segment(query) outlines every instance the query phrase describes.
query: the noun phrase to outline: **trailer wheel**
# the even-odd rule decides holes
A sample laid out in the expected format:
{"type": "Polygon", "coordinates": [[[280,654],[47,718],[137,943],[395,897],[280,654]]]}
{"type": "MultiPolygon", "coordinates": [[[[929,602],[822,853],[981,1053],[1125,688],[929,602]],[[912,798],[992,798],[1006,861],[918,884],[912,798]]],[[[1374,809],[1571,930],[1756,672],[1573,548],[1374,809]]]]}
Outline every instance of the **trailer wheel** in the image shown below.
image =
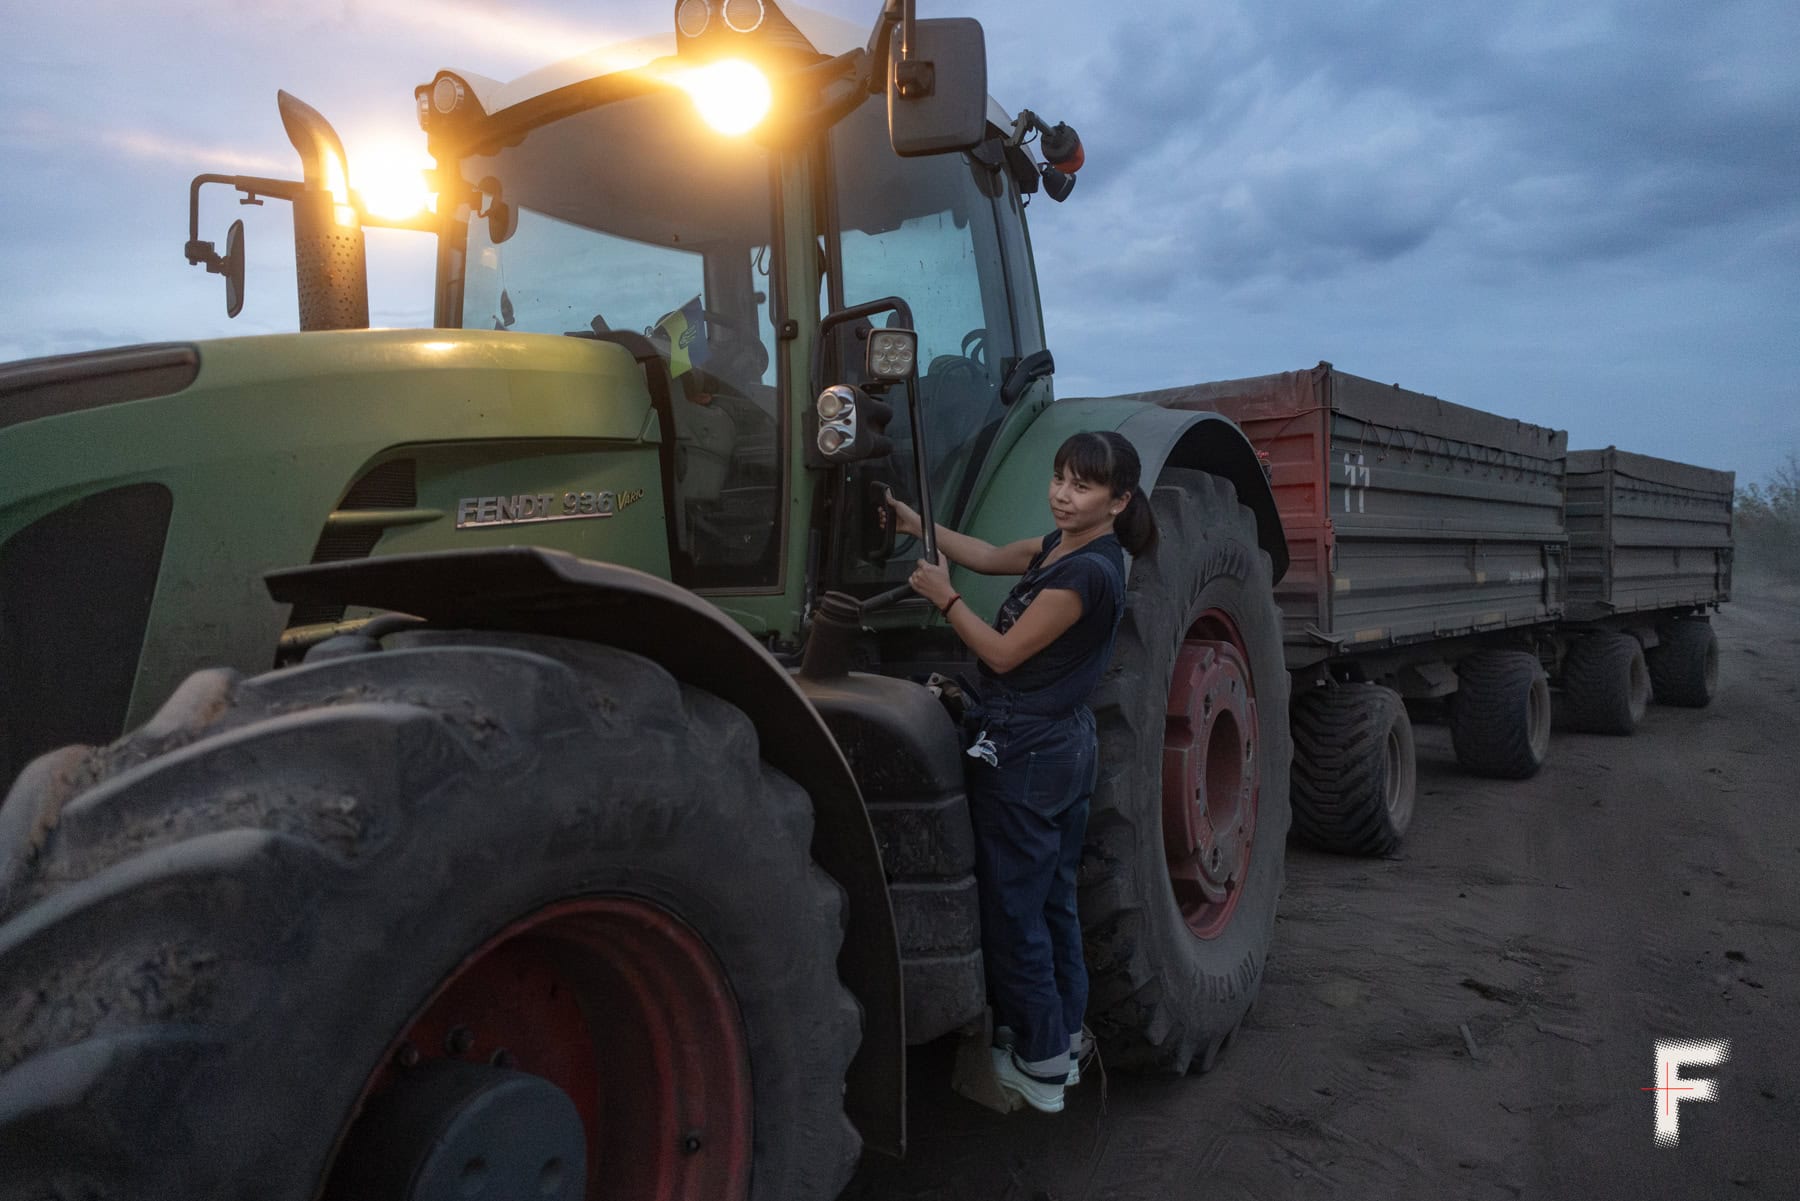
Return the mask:
{"type": "Polygon", "coordinates": [[[1412,725],[1402,698],[1392,689],[1372,684],[1358,683],[1312,689],[1295,699],[1292,709],[1294,752],[1292,771],[1294,831],[1301,839],[1324,850],[1353,855],[1387,855],[1399,845],[1413,818],[1416,794],[1416,763],[1412,725]]]}
{"type": "Polygon", "coordinates": [[[810,860],[811,804],[799,786],[760,761],[756,733],[742,712],[628,652],[541,637],[401,634],[383,652],[326,660],[245,680],[223,670],[192,676],[150,723],[109,749],[66,748],[28,766],[0,810],[0,1196],[346,1198],[582,1196],[833,1198],[852,1171],[859,1143],[843,1112],[844,1075],[859,1038],[859,1012],[836,976],[843,895],[810,860]]]}
{"type": "Polygon", "coordinates": [[[1545,672],[1534,653],[1520,651],[1485,650],[1463,659],[1456,667],[1460,686],[1452,696],[1448,719],[1457,760],[1468,772],[1500,778],[1523,779],[1534,775],[1547,756],[1553,711],[1545,672]]]}
{"type": "Polygon", "coordinates": [[[1080,872],[1080,901],[1091,982],[1089,1020],[1116,1064],[1175,1072],[1209,1068],[1256,998],[1272,939],[1288,824],[1288,684],[1268,556],[1258,547],[1254,517],[1238,500],[1231,483],[1203,473],[1169,470],[1151,496],[1161,534],[1156,549],[1134,561],[1115,657],[1092,702],[1100,730],[1101,764],[1080,872]]]}
{"type": "Polygon", "coordinates": [[[1655,701],[1660,704],[1696,708],[1709,706],[1718,688],[1718,650],[1716,636],[1709,621],[1704,618],[1691,618],[1673,623],[1662,630],[1662,642],[1647,654],[1647,663],[1655,701]]]}
{"type": "Polygon", "coordinates": [[[1651,681],[1643,651],[1636,638],[1619,632],[1597,631],[1578,639],[1571,647],[1563,665],[1561,718],[1570,730],[1602,734],[1630,735],[1642,720],[1651,694],[1651,681]]]}

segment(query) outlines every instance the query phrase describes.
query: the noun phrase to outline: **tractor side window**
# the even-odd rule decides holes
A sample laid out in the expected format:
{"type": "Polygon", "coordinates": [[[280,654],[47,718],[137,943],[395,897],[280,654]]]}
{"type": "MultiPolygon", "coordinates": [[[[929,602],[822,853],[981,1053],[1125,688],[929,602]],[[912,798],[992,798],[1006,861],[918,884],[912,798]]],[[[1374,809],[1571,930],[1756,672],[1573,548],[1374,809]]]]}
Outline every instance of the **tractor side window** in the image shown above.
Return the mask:
{"type": "MultiPolygon", "coordinates": [[[[843,301],[850,305],[895,294],[910,303],[920,339],[919,397],[927,447],[929,481],[939,520],[950,522],[961,516],[945,508],[965,473],[975,469],[976,434],[999,415],[998,388],[1018,351],[994,203],[1004,192],[1002,177],[967,153],[904,159],[893,154],[887,138],[884,101],[877,96],[832,131],[832,165],[837,207],[836,254],[843,301]]],[[[866,494],[868,480],[881,478],[905,496],[917,496],[906,395],[897,389],[888,394],[896,413],[889,428],[894,454],[852,470],[853,495],[866,494]]],[[[849,582],[903,577],[910,560],[902,550],[884,571],[851,570],[849,582]]],[[[843,364],[840,371],[854,379],[860,364],[843,364]]]]}
{"type": "Polygon", "coordinates": [[[675,581],[692,588],[764,588],[780,583],[781,412],[777,399],[772,167],[769,152],[748,139],[722,139],[697,122],[686,94],[655,92],[615,101],[541,126],[493,154],[465,159],[459,166],[470,187],[506,205],[511,228],[480,218],[470,220],[461,317],[464,327],[603,338],[616,330],[645,335],[661,353],[671,386],[676,441],[670,553],[675,581]]]}

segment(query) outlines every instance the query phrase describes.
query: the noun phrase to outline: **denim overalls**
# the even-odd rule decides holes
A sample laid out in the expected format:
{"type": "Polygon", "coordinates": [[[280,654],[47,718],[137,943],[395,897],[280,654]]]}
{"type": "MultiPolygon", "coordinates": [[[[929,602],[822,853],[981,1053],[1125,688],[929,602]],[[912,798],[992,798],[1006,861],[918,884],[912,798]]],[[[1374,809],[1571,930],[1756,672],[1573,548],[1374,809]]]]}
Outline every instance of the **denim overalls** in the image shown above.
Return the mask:
{"type": "Polygon", "coordinates": [[[997,1023],[1015,1031],[1015,1053],[1027,1070],[1060,1079],[1066,1074],[1072,1035],[1080,1031],[1089,991],[1074,886],[1098,763],[1095,723],[1085,701],[1109,659],[1124,603],[1123,554],[1115,538],[1108,534],[1043,569],[1041,563],[1061,538],[1053,532],[1008,599],[995,626],[1004,632],[1042,588],[1072,587],[1084,596],[1083,620],[1008,677],[985,676],[967,719],[972,740],[967,764],[989,994],[997,1023]],[[1033,686],[1017,689],[1008,682],[1023,675],[1033,686]],[[1026,670],[1034,666],[1052,668],[1052,677],[1026,670]]]}

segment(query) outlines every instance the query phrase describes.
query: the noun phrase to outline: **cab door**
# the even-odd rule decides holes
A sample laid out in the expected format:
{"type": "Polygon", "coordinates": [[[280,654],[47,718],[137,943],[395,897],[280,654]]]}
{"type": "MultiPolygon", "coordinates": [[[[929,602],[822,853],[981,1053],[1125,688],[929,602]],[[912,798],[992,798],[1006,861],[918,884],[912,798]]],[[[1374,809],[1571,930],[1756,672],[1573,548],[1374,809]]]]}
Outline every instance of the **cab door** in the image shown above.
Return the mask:
{"type": "MultiPolygon", "coordinates": [[[[969,488],[1005,412],[1000,399],[1002,382],[1022,356],[1042,347],[1043,334],[1020,197],[1004,157],[1000,131],[990,125],[988,142],[971,152],[902,159],[889,148],[883,98],[874,97],[832,130],[829,142],[830,218],[824,303],[832,310],[893,295],[908,301],[919,337],[918,395],[925,434],[928,481],[938,522],[956,527],[969,503],[969,488]]],[[[893,454],[847,468],[832,531],[831,585],[859,595],[877,592],[905,579],[917,549],[903,540],[886,562],[877,561],[866,515],[873,484],[882,483],[916,505],[918,494],[907,395],[897,388],[886,397],[896,409],[889,430],[893,454]]],[[[828,381],[861,382],[855,330],[826,349],[828,381]]]]}

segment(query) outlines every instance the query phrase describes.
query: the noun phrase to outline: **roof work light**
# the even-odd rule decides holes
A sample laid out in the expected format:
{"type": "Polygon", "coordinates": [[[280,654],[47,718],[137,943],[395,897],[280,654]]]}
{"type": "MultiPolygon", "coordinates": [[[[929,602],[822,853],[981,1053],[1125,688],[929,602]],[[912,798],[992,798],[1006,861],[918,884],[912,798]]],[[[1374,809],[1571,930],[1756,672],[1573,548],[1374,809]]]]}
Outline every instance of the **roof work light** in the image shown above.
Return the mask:
{"type": "Polygon", "coordinates": [[[754,33],[763,23],[768,11],[762,0],[681,0],[676,11],[677,30],[684,36],[694,38],[704,34],[716,15],[728,30],[742,34],[754,33]]]}
{"type": "Polygon", "coordinates": [[[678,54],[685,59],[737,57],[753,54],[758,58],[797,55],[810,62],[824,57],[772,0],[679,0],[674,9],[678,54]]]}
{"type": "Polygon", "coordinates": [[[672,73],[673,81],[689,92],[707,125],[727,136],[742,135],[759,126],[772,108],[773,91],[765,69],[784,66],[788,61],[811,62],[823,57],[771,0],[678,0],[674,11],[679,66],[672,73]]]}
{"type": "Polygon", "coordinates": [[[676,76],[678,84],[690,94],[703,119],[718,132],[730,136],[746,133],[761,122],[771,107],[772,91],[767,77],[753,65],[738,59],[726,59],[683,70],[676,76]]]}

